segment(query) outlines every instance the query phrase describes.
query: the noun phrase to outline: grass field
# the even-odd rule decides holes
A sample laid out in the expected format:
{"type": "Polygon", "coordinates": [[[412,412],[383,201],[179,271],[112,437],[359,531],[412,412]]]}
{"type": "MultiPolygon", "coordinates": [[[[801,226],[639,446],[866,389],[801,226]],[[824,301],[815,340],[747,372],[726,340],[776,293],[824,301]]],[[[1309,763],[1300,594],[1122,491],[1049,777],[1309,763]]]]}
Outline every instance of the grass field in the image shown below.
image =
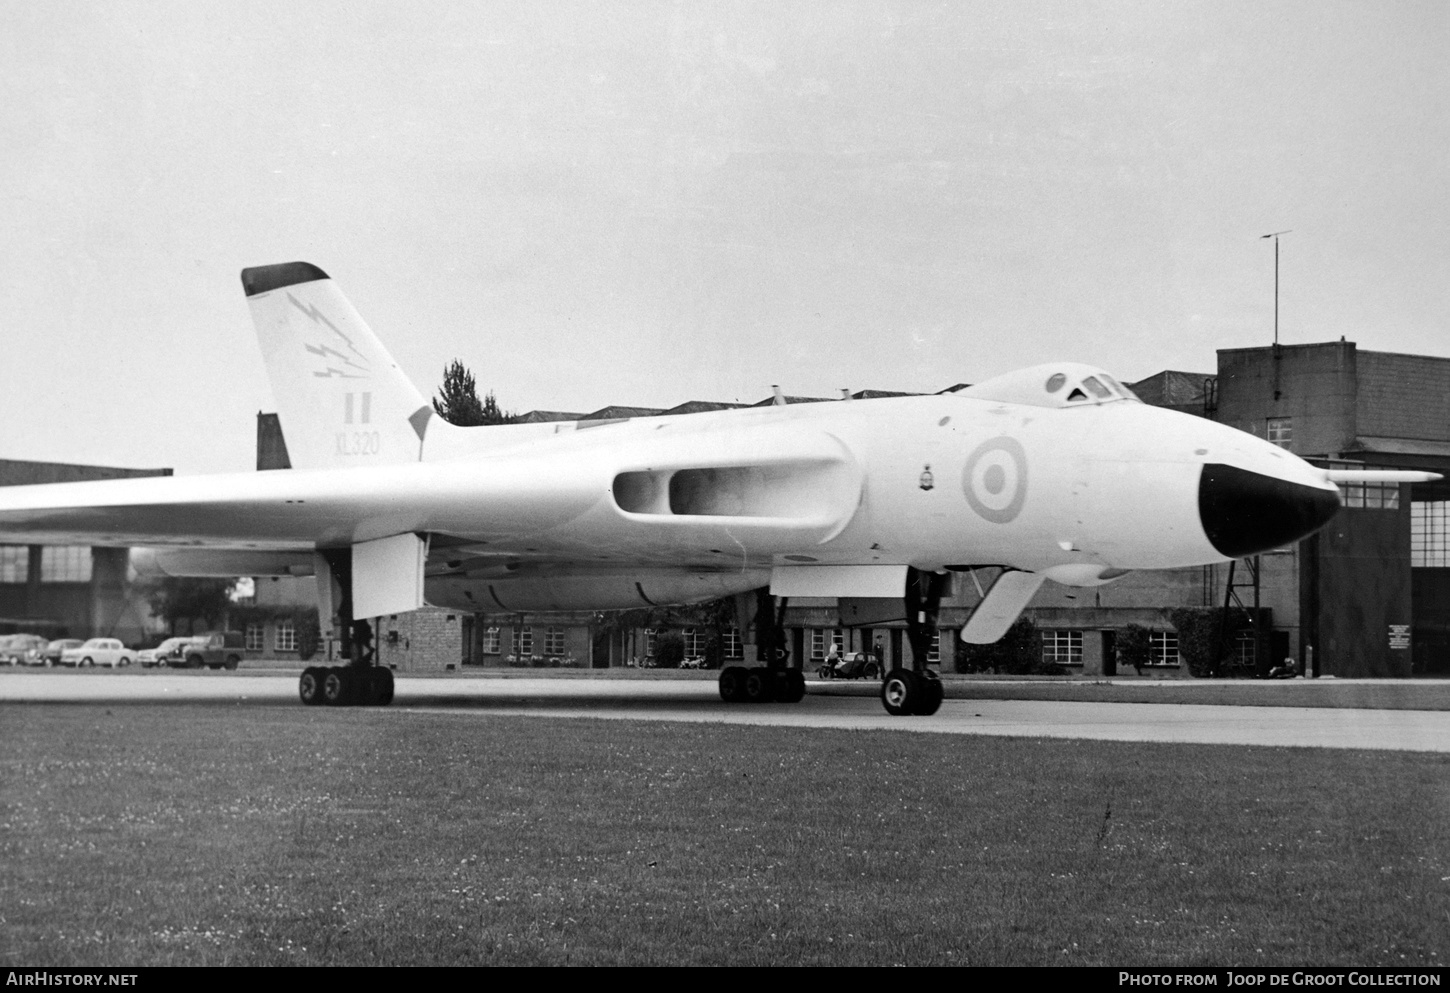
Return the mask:
{"type": "Polygon", "coordinates": [[[1450,953],[1450,756],[1131,744],[371,711],[249,706],[0,706],[0,960],[7,964],[1193,964],[1442,965],[1450,953]]]}

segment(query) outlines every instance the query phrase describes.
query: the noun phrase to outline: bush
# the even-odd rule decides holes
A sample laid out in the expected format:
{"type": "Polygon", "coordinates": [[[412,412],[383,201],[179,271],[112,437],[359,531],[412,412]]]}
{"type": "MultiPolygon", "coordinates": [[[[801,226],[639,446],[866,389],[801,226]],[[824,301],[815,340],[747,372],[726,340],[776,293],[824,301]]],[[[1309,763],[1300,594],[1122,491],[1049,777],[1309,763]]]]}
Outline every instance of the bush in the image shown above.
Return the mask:
{"type": "Polygon", "coordinates": [[[997,643],[983,645],[965,644],[957,656],[957,667],[959,672],[986,672],[1016,674],[1061,674],[1060,666],[1044,661],[1041,640],[1032,621],[1026,617],[1020,617],[997,643]]]}
{"type": "Polygon", "coordinates": [[[1231,608],[1227,611],[1216,608],[1182,608],[1173,611],[1170,616],[1178,635],[1179,654],[1191,675],[1200,679],[1225,675],[1234,665],[1234,633],[1246,626],[1247,618],[1242,610],[1231,608]],[[1225,621],[1228,626],[1228,636],[1224,632],[1225,621]]]}
{"type": "Polygon", "coordinates": [[[676,631],[667,631],[658,635],[655,642],[655,668],[678,669],[685,656],[684,640],[682,634],[676,631]]]}
{"type": "Polygon", "coordinates": [[[297,644],[299,659],[305,661],[312,659],[321,645],[321,632],[318,617],[316,611],[308,611],[295,618],[297,644]]]}

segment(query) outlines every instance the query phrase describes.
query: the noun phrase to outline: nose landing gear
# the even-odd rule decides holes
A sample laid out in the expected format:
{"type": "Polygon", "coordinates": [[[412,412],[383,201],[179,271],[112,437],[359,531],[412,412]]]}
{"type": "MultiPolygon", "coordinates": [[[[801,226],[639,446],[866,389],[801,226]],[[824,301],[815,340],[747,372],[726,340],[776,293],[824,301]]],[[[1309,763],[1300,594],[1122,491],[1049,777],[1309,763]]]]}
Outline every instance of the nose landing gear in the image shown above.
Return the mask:
{"type": "Polygon", "coordinates": [[[912,569],[908,571],[906,597],[907,637],[912,650],[912,668],[894,667],[882,682],[881,699],[885,710],[893,716],[928,716],[936,713],[944,699],[944,689],[939,675],[929,668],[927,658],[933,638],[936,634],[940,603],[948,587],[949,575],[929,573],[912,569]]]}

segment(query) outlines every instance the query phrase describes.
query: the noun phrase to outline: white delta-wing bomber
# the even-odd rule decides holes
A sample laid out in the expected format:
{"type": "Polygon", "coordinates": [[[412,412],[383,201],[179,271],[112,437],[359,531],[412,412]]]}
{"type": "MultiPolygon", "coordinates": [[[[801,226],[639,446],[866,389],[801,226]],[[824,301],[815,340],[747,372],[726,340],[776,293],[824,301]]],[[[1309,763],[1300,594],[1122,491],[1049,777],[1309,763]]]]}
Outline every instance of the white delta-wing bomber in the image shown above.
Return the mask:
{"type": "MultiPolygon", "coordinates": [[[[1221,424],[1144,404],[1108,374],[1087,364],[1055,363],[1008,373],[952,394],[749,408],[673,416],[459,428],[440,419],[325,272],[304,262],[244,269],[242,280],[279,410],[293,470],[0,488],[0,542],[130,546],[143,572],[200,576],[316,575],[324,629],[337,622],[351,665],[305,670],[300,689],[304,703],[386,703],[392,696],[392,675],[372,662],[364,619],[434,604],[466,611],[598,610],[696,602],[768,589],[772,595],[903,599],[916,668],[894,668],[882,682],[882,701],[892,714],[932,714],[942,701],[940,680],[924,664],[938,606],[953,574],[996,576],[961,635],[980,644],[1001,638],[1043,581],[1090,587],[1136,571],[1219,563],[1297,541],[1329,521],[1340,505],[1335,480],[1426,480],[1430,473],[1325,471],[1268,442],[1221,424]]],[[[719,686],[726,701],[802,699],[802,672],[783,661],[778,625],[761,624],[766,665],[724,669],[719,686]]]]}

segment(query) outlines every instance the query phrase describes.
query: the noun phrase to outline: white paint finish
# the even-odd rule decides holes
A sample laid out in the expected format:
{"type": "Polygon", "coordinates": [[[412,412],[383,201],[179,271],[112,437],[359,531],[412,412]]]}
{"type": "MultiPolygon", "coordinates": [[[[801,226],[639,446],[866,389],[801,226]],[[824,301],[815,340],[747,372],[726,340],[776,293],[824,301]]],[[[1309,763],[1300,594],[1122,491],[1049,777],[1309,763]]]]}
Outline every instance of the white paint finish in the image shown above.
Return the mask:
{"type": "Polygon", "coordinates": [[[960,634],[961,640],[968,643],[987,644],[997,641],[1015,621],[1044,581],[1042,574],[1014,571],[1008,571],[1001,574],[989,589],[985,598],[978,604],[960,634]]]}
{"type": "Polygon", "coordinates": [[[292,466],[299,468],[373,466],[420,460],[424,444],[408,418],[427,404],[331,278],[291,285],[247,298],[261,351],[278,405],[279,417],[292,466]]]}
{"type": "Polygon", "coordinates": [[[422,539],[412,533],[357,544],[352,547],[352,570],[351,583],[354,617],[365,618],[412,611],[423,606],[424,568],[427,547],[422,539]]]}
{"type": "Polygon", "coordinates": [[[904,596],[907,570],[906,565],[809,566],[776,566],[771,573],[770,590],[773,595],[783,597],[822,597],[843,596],[899,599],[904,596]]]}
{"type": "MultiPolygon", "coordinates": [[[[581,610],[620,606],[621,595],[659,604],[691,600],[693,588],[735,592],[753,571],[800,562],[821,567],[810,573],[777,573],[773,584],[782,595],[900,595],[895,573],[878,584],[863,567],[939,569],[949,565],[1001,565],[1084,584],[1104,570],[1171,568],[1221,562],[1199,522],[1198,487],[1204,463],[1222,463],[1336,493],[1322,472],[1268,442],[1202,419],[1142,405],[1094,366],[1058,362],[1008,374],[954,395],[778,406],[626,421],[460,429],[431,419],[425,444],[414,454],[421,397],[330,278],[288,285],[249,299],[294,462],[317,468],[211,477],[158,478],[10,488],[0,491],[0,541],[106,545],[166,544],[302,552],[374,541],[405,533],[445,535],[476,547],[457,568],[433,569],[434,602],[489,606],[502,600],[498,584],[529,583],[518,603],[581,610]],[[661,574],[706,576],[702,582],[659,582],[661,574]],[[601,583],[600,575],[624,576],[625,586],[601,583]]],[[[356,608],[360,614],[394,612],[422,602],[410,552],[364,572],[356,608]],[[396,586],[382,576],[395,565],[405,573],[396,586]]],[[[1024,579],[1010,579],[973,629],[975,639],[1004,630],[1024,579]]]]}

